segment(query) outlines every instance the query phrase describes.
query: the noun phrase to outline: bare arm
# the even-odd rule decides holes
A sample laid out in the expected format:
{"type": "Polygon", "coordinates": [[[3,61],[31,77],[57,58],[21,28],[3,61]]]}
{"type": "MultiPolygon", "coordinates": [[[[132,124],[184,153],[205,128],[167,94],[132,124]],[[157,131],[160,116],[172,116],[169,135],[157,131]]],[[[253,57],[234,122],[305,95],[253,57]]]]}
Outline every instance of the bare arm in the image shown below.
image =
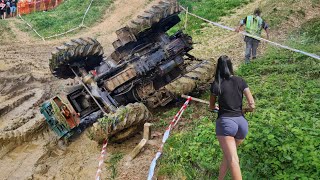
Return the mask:
{"type": "Polygon", "coordinates": [[[236,31],[234,32],[240,32],[240,31],[243,26],[243,24],[242,24],[234,30],[236,31]]]}
{"type": "Polygon", "coordinates": [[[212,110],[212,112],[215,108],[215,103],[217,98],[215,97],[217,96],[211,95],[210,94],[209,106],[209,110],[212,110]]]}
{"type": "Polygon", "coordinates": [[[244,111],[247,112],[253,112],[255,108],[255,104],[254,99],[249,88],[247,88],[244,90],[244,94],[247,100],[248,104],[248,108],[245,108],[244,111]]]}

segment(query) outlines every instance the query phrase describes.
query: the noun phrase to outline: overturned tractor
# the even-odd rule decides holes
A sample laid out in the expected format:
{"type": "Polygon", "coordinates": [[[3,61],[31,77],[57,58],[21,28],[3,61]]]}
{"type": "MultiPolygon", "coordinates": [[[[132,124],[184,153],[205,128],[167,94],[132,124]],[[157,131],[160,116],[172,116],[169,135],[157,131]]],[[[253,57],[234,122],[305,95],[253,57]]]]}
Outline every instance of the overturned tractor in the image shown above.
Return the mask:
{"type": "Polygon", "coordinates": [[[90,38],[79,38],[63,44],[54,51],[50,60],[50,70],[57,78],[76,78],[81,82],[67,93],[58,95],[42,104],[41,111],[50,127],[60,137],[69,137],[75,132],[80,132],[95,123],[89,130],[89,137],[100,141],[108,136],[120,139],[127,137],[151,117],[148,108],[155,108],[159,106],[164,106],[174,99],[176,95],[192,91],[199,83],[203,83],[210,79],[214,67],[212,62],[197,59],[188,53],[193,47],[192,38],[180,31],[170,36],[166,32],[181,21],[179,17],[180,9],[176,0],[161,1],[161,2],[133,20],[126,26],[116,31],[118,39],[113,44],[115,51],[108,57],[103,57],[103,48],[97,40],[90,38]]]}

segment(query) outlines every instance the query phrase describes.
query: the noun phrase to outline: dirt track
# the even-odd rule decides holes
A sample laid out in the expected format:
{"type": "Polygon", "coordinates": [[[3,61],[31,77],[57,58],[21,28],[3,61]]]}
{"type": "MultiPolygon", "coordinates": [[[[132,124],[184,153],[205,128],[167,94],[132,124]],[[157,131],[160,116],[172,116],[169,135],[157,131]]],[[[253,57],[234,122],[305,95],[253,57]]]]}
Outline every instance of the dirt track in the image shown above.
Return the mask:
{"type": "MultiPolygon", "coordinates": [[[[6,39],[0,46],[0,52],[6,52],[0,55],[0,167],[0,179],[93,179],[97,166],[97,160],[101,149],[96,142],[89,140],[85,134],[74,140],[64,152],[56,146],[56,140],[53,133],[47,128],[39,111],[38,106],[45,100],[66,87],[69,82],[68,80],[59,80],[53,77],[49,71],[48,60],[54,47],[70,39],[78,37],[94,36],[100,41],[107,55],[112,51],[112,43],[116,38],[114,31],[119,28],[126,22],[149,6],[150,0],[117,0],[107,12],[102,22],[93,27],[83,30],[75,36],[43,42],[20,31],[16,28],[13,22],[18,20],[8,20],[16,37],[13,43],[6,39]]],[[[243,47],[241,37],[236,34],[223,33],[215,28],[209,27],[204,29],[206,36],[195,41],[203,41],[203,44],[196,46],[195,54],[207,59],[211,57],[215,59],[223,52],[238,58],[237,63],[242,59],[243,47]]],[[[142,155],[130,163],[125,162],[124,158],[120,163],[118,179],[145,179],[148,171],[149,165],[155,153],[160,137],[156,137],[145,149],[142,155]]],[[[137,135],[124,144],[108,146],[108,152],[116,152],[120,151],[126,154],[139,142],[141,136],[137,135]]],[[[238,11],[231,17],[223,18],[222,22],[228,22],[233,24],[248,11],[252,11],[261,1],[260,0],[247,5],[243,9],[238,11]]],[[[103,169],[104,178],[111,174],[103,169]]]]}

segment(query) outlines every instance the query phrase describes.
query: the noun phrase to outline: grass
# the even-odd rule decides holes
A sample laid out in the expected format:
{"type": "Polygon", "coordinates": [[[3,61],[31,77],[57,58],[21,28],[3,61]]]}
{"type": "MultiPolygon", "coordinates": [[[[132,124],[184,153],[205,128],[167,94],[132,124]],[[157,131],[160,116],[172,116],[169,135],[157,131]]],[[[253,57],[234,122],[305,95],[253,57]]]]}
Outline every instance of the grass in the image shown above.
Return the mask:
{"type": "MultiPolygon", "coordinates": [[[[250,0],[227,0],[223,1],[219,0],[197,0],[193,1],[187,0],[178,0],[181,5],[186,8],[188,8],[188,11],[210,20],[213,21],[218,21],[220,17],[225,16],[231,13],[236,8],[240,6],[248,3],[252,1],[250,0]]],[[[200,28],[202,27],[203,21],[191,16],[188,16],[187,24],[188,24],[186,31],[189,35],[199,34],[201,33],[200,28]]],[[[169,32],[175,32],[179,29],[183,28],[185,23],[185,15],[183,12],[180,16],[182,20],[182,22],[180,23],[169,32]]]]}
{"type": "MultiPolygon", "coordinates": [[[[320,114],[318,109],[320,105],[320,66],[319,61],[300,54],[281,49],[269,48],[266,54],[261,58],[248,65],[241,65],[236,74],[244,78],[248,83],[255,97],[257,109],[255,113],[247,117],[249,124],[249,133],[244,143],[238,151],[243,179],[317,179],[320,175],[320,143],[319,139],[320,133],[320,114]]],[[[215,125],[211,122],[216,118],[204,111],[202,107],[191,107],[192,111],[202,115],[198,118],[187,117],[197,123],[191,123],[189,129],[174,133],[165,145],[163,155],[159,165],[158,176],[163,176],[169,179],[216,179],[222,154],[215,135],[215,125]]],[[[292,32],[287,44],[293,47],[320,55],[320,43],[319,38],[320,18],[304,23],[299,30],[292,32]]],[[[201,98],[208,99],[208,93],[201,98]]],[[[226,179],[231,179],[230,174],[226,179]]]]}
{"type": "Polygon", "coordinates": [[[107,167],[110,171],[111,172],[109,180],[110,179],[116,179],[118,172],[117,173],[117,168],[118,162],[122,159],[124,154],[120,152],[115,152],[117,153],[113,153],[108,161],[106,162],[107,166],[107,167]]]}
{"type": "MultiPolygon", "coordinates": [[[[65,32],[80,25],[85,12],[90,3],[90,0],[68,0],[63,3],[55,9],[47,12],[38,12],[31,14],[23,16],[23,18],[30,22],[35,29],[43,36],[46,37],[57,34],[65,32]]],[[[93,1],[91,8],[88,13],[84,22],[85,26],[90,26],[95,23],[99,21],[103,16],[107,8],[112,4],[113,0],[100,0],[98,1],[93,1]]],[[[22,30],[26,30],[24,27],[22,30]]]]}
{"type": "Polygon", "coordinates": [[[9,25],[8,21],[0,20],[0,31],[2,34],[2,36],[9,36],[15,38],[15,35],[9,26],[9,25]]]}
{"type": "Polygon", "coordinates": [[[9,30],[11,29],[8,27],[8,22],[6,21],[1,20],[0,23],[0,30],[1,32],[5,32],[9,30]]]}

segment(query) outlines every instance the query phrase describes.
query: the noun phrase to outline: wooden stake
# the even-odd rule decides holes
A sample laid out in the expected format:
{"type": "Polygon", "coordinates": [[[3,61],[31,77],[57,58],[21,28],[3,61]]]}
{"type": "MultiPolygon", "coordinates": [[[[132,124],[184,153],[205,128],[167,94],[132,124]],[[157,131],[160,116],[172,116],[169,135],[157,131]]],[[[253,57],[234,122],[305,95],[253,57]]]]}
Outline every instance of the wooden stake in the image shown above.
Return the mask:
{"type": "MultiPolygon", "coordinates": [[[[192,101],[195,101],[200,102],[206,104],[210,104],[209,101],[202,100],[197,98],[192,97],[192,101]]],[[[181,95],[181,97],[186,99],[189,97],[186,95],[181,95]]]]}
{"type": "Polygon", "coordinates": [[[152,124],[150,123],[145,123],[144,125],[144,129],[143,138],[140,142],[130,153],[128,159],[130,161],[134,159],[140,152],[143,147],[144,147],[147,142],[151,137],[151,128],[152,124]]]}

